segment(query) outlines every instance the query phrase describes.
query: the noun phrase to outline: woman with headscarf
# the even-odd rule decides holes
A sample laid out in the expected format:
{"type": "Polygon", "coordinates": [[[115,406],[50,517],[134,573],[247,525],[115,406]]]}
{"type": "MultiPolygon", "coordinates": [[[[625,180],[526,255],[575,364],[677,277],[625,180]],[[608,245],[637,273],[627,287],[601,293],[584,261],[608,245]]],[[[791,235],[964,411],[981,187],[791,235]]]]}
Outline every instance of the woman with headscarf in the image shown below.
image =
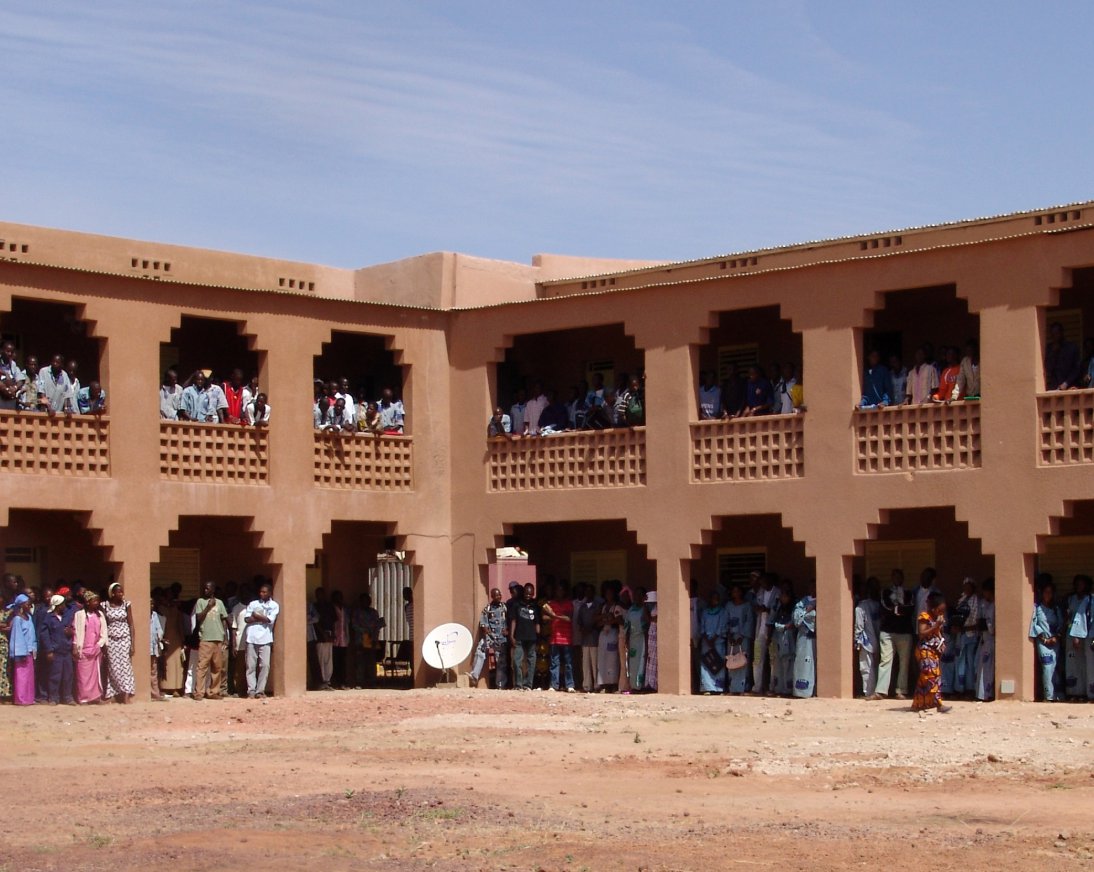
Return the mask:
{"type": "MultiPolygon", "coordinates": [[[[752,641],[754,637],[754,622],[755,616],[753,605],[745,599],[744,590],[741,585],[737,584],[731,588],[731,601],[725,606],[727,635],[727,653],[745,654],[752,649],[752,641]]],[[[728,670],[728,691],[733,694],[745,693],[749,671],[749,666],[746,660],[744,665],[728,670]]]]}
{"type": "Polygon", "coordinates": [[[647,611],[649,622],[649,628],[647,638],[647,656],[645,670],[645,689],[655,693],[658,689],[657,674],[658,664],[657,647],[658,643],[657,624],[657,595],[654,590],[646,594],[647,611]]]}
{"type": "Polygon", "coordinates": [[[700,688],[701,694],[723,693],[725,689],[726,673],[726,638],[728,630],[728,620],[725,608],[722,604],[719,591],[715,589],[710,593],[707,607],[701,611],[699,618],[700,688]]]}
{"type": "Polygon", "coordinates": [[[620,663],[619,652],[619,624],[616,612],[617,604],[614,587],[606,582],[601,589],[603,602],[595,623],[600,627],[598,646],[596,686],[598,690],[607,692],[616,688],[619,682],[620,663]]]}
{"type": "Polygon", "coordinates": [[[810,698],[815,694],[816,672],[815,666],[816,656],[816,597],[808,592],[795,606],[792,619],[796,629],[796,642],[793,675],[793,696],[800,698],[810,698]]]}
{"type": "Polygon", "coordinates": [[[101,667],[103,650],[107,643],[107,636],[105,624],[100,608],[100,597],[95,591],[88,589],[84,593],[84,608],[76,612],[73,623],[74,630],[73,649],[75,659],[76,685],[76,697],[79,704],[98,704],[102,702],[103,692],[101,667]]]}
{"type": "Polygon", "coordinates": [[[124,703],[131,703],[135,690],[135,685],[132,661],[134,651],[133,642],[134,635],[130,603],[124,599],[124,591],[120,583],[114,582],[108,587],[108,602],[101,610],[106,623],[106,645],[107,677],[106,698],[111,698],[124,703]]]}
{"type": "Polygon", "coordinates": [[[10,643],[9,652],[12,668],[12,694],[14,705],[33,705],[35,701],[35,663],[38,649],[36,632],[31,612],[31,603],[27,594],[19,594],[9,608],[13,610],[13,614],[10,631],[10,643]]]}
{"type": "Polygon", "coordinates": [[[646,634],[650,624],[646,603],[646,591],[640,587],[636,587],[632,595],[633,599],[623,617],[627,635],[627,666],[630,688],[636,692],[644,690],[646,685],[647,638],[646,634]]]}
{"type": "Polygon", "coordinates": [[[933,707],[941,713],[949,712],[951,707],[943,705],[941,686],[941,658],[945,644],[943,630],[946,624],[946,611],[944,598],[941,593],[934,591],[928,595],[925,609],[917,617],[918,642],[916,649],[916,656],[919,672],[913,699],[912,709],[919,712],[933,707]]]}
{"type": "Polygon", "coordinates": [[[9,673],[9,637],[14,614],[14,606],[8,602],[14,599],[18,591],[18,582],[15,576],[11,574],[5,574],[2,579],[3,586],[0,590],[0,700],[8,700],[12,695],[12,690],[9,673]]]}

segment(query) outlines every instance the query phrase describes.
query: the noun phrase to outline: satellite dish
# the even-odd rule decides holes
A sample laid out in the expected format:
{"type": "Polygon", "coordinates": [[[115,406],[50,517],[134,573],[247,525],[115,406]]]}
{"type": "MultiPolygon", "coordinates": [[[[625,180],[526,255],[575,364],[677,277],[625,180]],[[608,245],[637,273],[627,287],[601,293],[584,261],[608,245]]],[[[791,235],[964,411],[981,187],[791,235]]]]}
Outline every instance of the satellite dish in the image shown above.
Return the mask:
{"type": "Polygon", "coordinates": [[[446,623],[435,628],[426,637],[422,644],[422,656],[426,663],[432,667],[446,671],[455,667],[468,658],[473,648],[473,638],[470,630],[458,623],[446,623]]]}

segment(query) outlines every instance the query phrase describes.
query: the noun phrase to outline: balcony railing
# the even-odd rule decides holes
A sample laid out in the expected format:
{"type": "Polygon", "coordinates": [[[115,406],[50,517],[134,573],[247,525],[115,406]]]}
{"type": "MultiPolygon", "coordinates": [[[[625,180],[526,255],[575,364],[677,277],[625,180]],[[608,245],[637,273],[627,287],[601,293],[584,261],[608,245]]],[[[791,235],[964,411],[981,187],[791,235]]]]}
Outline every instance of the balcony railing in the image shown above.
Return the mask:
{"type": "Polygon", "coordinates": [[[314,480],[317,485],[328,488],[408,492],[413,488],[412,471],[413,440],[410,436],[333,435],[317,432],[314,437],[314,480]]]}
{"type": "Polygon", "coordinates": [[[706,421],[691,424],[692,452],[692,479],[696,482],[726,482],[770,480],[801,477],[804,473],[803,430],[803,414],[792,414],[706,421]]]}
{"type": "Polygon", "coordinates": [[[1044,393],[1037,396],[1039,420],[1039,465],[1077,464],[1094,462],[1094,390],[1080,390],[1044,393]]]}
{"type": "Polygon", "coordinates": [[[973,468],[981,466],[980,407],[978,400],[946,404],[896,406],[873,410],[858,410],[853,413],[857,473],[888,473],[973,468]]]}
{"type": "Polygon", "coordinates": [[[174,481],[250,485],[267,485],[269,471],[268,430],[264,428],[247,428],[236,425],[160,420],[160,466],[161,478],[174,481]]]}
{"type": "Polygon", "coordinates": [[[0,472],[32,473],[65,476],[109,477],[109,418],[105,416],[75,415],[71,416],[9,411],[0,411],[0,472]]]}
{"type": "Polygon", "coordinates": [[[557,489],[630,487],[644,485],[646,476],[645,455],[645,427],[576,431],[540,437],[490,440],[488,444],[488,489],[492,492],[519,492],[557,489]]]}

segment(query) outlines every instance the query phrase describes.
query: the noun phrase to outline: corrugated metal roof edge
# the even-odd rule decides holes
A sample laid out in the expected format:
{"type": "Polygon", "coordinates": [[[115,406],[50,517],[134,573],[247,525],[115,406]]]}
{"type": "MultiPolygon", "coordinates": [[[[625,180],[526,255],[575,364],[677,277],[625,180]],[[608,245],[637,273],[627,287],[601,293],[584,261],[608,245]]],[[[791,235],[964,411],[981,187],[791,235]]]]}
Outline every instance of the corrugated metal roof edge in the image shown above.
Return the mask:
{"type": "Polygon", "coordinates": [[[867,240],[876,237],[962,227],[988,222],[1008,220],[1024,217],[1033,217],[1041,213],[1094,206],[1094,199],[988,216],[950,221],[813,240],[670,262],[630,270],[579,275],[541,281],[540,286],[548,286],[586,280],[637,275],[648,272],[692,266],[698,266],[727,259],[792,252],[816,246],[867,240]]]}
{"type": "Polygon", "coordinates": [[[328,296],[317,293],[305,293],[278,288],[252,287],[186,280],[173,277],[164,277],[154,278],[77,266],[58,264],[31,260],[0,257],[0,266],[6,263],[50,269],[143,282],[153,285],[182,286],[296,297],[334,303],[341,303],[407,310],[443,313],[450,310],[434,307],[381,301],[350,299],[328,296]]]}
{"type": "MultiPolygon", "coordinates": [[[[1042,235],[1055,235],[1094,229],[1094,222],[1044,229],[983,239],[940,244],[926,247],[897,250],[839,258],[822,259],[800,264],[792,264],[738,273],[725,273],[716,275],[659,282],[651,282],[639,285],[592,290],[546,297],[538,297],[523,303],[545,303],[578,298],[605,296],[655,288],[698,284],[727,279],[739,280],[762,275],[793,271],[822,266],[912,255],[940,250],[962,248],[1042,235]]],[[[512,305],[522,305],[520,301],[455,309],[451,311],[470,311],[501,308],[512,305]]]]}

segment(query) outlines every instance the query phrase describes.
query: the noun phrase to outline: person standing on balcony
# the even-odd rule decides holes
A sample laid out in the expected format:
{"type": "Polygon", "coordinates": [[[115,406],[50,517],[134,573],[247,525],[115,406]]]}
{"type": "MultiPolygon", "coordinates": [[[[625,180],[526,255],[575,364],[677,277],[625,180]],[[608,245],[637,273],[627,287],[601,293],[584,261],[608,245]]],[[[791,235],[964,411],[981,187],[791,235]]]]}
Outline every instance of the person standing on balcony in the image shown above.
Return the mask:
{"type": "Polygon", "coordinates": [[[523,388],[517,390],[515,400],[510,409],[509,413],[512,434],[516,436],[522,436],[525,431],[525,420],[527,403],[526,394],[523,388]]]}
{"type": "Polygon", "coordinates": [[[339,379],[334,397],[344,399],[348,416],[356,429],[359,412],[358,408],[350,391],[350,384],[348,378],[344,376],[339,379]]]}
{"type": "Polygon", "coordinates": [[[232,371],[230,379],[222,384],[222,389],[226,404],[224,422],[234,424],[241,424],[244,419],[244,409],[250,402],[252,398],[249,388],[245,383],[242,369],[237,368],[232,371]]]}
{"type": "Polygon", "coordinates": [[[699,414],[700,420],[717,420],[721,418],[723,410],[722,403],[722,392],[717,383],[717,373],[713,369],[702,374],[702,382],[699,388],[698,396],[699,414]]]}
{"type": "Polygon", "coordinates": [[[166,420],[179,420],[179,413],[182,403],[183,388],[179,383],[176,369],[169,369],[165,371],[160,389],[160,418],[166,420]]]}
{"type": "Polygon", "coordinates": [[[202,597],[196,601],[192,614],[195,619],[199,645],[197,655],[198,659],[193,689],[193,699],[199,701],[206,697],[206,687],[210,699],[222,699],[221,690],[225,666],[225,652],[228,635],[228,613],[222,601],[216,597],[216,584],[207,580],[202,586],[202,597]]]}
{"type": "Polygon", "coordinates": [[[739,373],[736,364],[729,363],[727,376],[721,387],[722,413],[722,419],[732,419],[741,416],[746,406],[746,382],[739,373]]]}
{"type": "MultiPolygon", "coordinates": [[[[177,411],[177,420],[198,422],[203,420],[203,413],[205,390],[205,374],[199,371],[192,375],[180,395],[177,411]]],[[[164,393],[161,388],[161,401],[164,393]]],[[[169,375],[173,372],[169,370],[169,375]]]]}
{"type": "Polygon", "coordinates": [[[540,435],[553,435],[570,429],[569,420],[569,410],[567,405],[557,400],[555,391],[553,389],[546,392],[548,404],[540,419],[540,435]]]}
{"type": "Polygon", "coordinates": [[[881,602],[881,615],[879,641],[879,660],[876,692],[877,698],[886,698],[892,691],[892,669],[894,657],[899,661],[894,696],[898,699],[906,699],[910,660],[912,652],[912,633],[915,617],[915,606],[913,594],[904,587],[904,573],[899,569],[893,569],[892,574],[892,585],[884,592],[881,602]]]}
{"type": "Polygon", "coordinates": [[[541,417],[549,405],[549,401],[543,390],[541,383],[535,382],[532,388],[532,396],[525,405],[523,430],[521,435],[532,436],[540,435],[541,423],[541,417]]]}
{"type": "Polygon", "coordinates": [[[583,382],[579,385],[572,387],[571,392],[571,398],[567,406],[569,429],[577,430],[585,429],[585,424],[588,411],[587,397],[589,390],[587,382],[583,382]]]}
{"type": "Polygon", "coordinates": [[[402,401],[395,399],[391,388],[385,388],[382,392],[380,401],[378,405],[384,435],[403,435],[405,412],[402,401]]]}
{"type": "Polygon", "coordinates": [[[946,346],[943,350],[945,361],[945,366],[939,377],[939,385],[933,398],[937,402],[950,403],[959,391],[959,381],[961,370],[960,366],[959,351],[956,347],[946,346]]]}
{"type": "Polygon", "coordinates": [[[764,377],[759,366],[755,365],[749,369],[749,378],[745,386],[745,407],[741,414],[744,417],[749,417],[770,414],[774,404],[774,395],[772,386],[770,381],[764,377]]]}
{"type": "Polygon", "coordinates": [[[27,375],[17,364],[15,360],[15,347],[11,341],[5,341],[0,348],[0,410],[15,411],[18,407],[18,396],[26,381],[27,375]]]}
{"type": "Polygon", "coordinates": [[[966,344],[960,364],[958,381],[952,396],[952,400],[967,399],[979,399],[981,395],[979,350],[976,341],[969,340],[966,344]]]}
{"type": "Polygon", "coordinates": [[[357,423],[358,431],[362,433],[366,433],[376,436],[383,435],[383,430],[381,418],[377,403],[370,402],[366,405],[362,403],[363,409],[359,408],[357,423]]]}
{"type": "Polygon", "coordinates": [[[17,395],[17,409],[24,411],[41,411],[38,401],[37,388],[37,378],[40,370],[37,357],[29,354],[25,359],[25,377],[17,395]]]}
{"type": "Polygon", "coordinates": [[[76,411],[75,396],[70,378],[63,367],[63,356],[58,353],[51,358],[51,366],[43,368],[39,371],[37,382],[38,403],[41,408],[52,416],[60,412],[69,415],[76,411]]]}
{"type": "Polygon", "coordinates": [[[1044,359],[1045,387],[1047,391],[1066,390],[1080,386],[1080,353],[1077,345],[1066,340],[1062,324],[1055,322],[1049,327],[1049,338],[1044,359]]]}
{"type": "Polygon", "coordinates": [[[267,401],[267,397],[265,393],[259,392],[244,408],[244,424],[258,428],[269,426],[271,412],[271,408],[267,401]]]}
{"type": "Polygon", "coordinates": [[[892,403],[892,387],[889,367],[882,366],[880,353],[875,349],[869,352],[863,379],[862,398],[859,408],[866,410],[869,409],[884,408],[892,403]]]}
{"type": "Polygon", "coordinates": [[[792,363],[786,363],[782,365],[780,377],[775,391],[776,401],[775,413],[780,414],[793,414],[795,407],[793,393],[798,381],[796,377],[796,366],[792,363]]]}
{"type": "Polygon", "coordinates": [[[210,378],[206,380],[205,389],[202,395],[202,404],[198,411],[202,416],[201,420],[211,423],[228,423],[228,400],[222,387],[210,378]]]}
{"type": "Polygon", "coordinates": [[[1055,586],[1050,579],[1042,584],[1039,594],[1039,602],[1035,605],[1028,637],[1034,642],[1038,663],[1041,669],[1042,687],[1042,697],[1044,701],[1056,701],[1058,697],[1058,686],[1057,669],[1059,658],[1059,645],[1063,620],[1055,601],[1055,586]]]}
{"type": "Polygon", "coordinates": [[[916,349],[914,358],[915,362],[907,378],[905,402],[915,405],[928,404],[933,393],[938,387],[938,373],[933,364],[928,361],[928,355],[925,346],[916,349]]]}
{"type": "Polygon", "coordinates": [[[107,410],[106,393],[97,380],[92,380],[87,386],[76,391],[76,405],[80,414],[104,415],[107,410]]]}
{"type": "Polygon", "coordinates": [[[889,356],[889,363],[888,361],[892,389],[892,393],[891,397],[894,404],[900,404],[904,402],[907,393],[908,371],[903,364],[899,355],[894,354],[889,356]]]}

